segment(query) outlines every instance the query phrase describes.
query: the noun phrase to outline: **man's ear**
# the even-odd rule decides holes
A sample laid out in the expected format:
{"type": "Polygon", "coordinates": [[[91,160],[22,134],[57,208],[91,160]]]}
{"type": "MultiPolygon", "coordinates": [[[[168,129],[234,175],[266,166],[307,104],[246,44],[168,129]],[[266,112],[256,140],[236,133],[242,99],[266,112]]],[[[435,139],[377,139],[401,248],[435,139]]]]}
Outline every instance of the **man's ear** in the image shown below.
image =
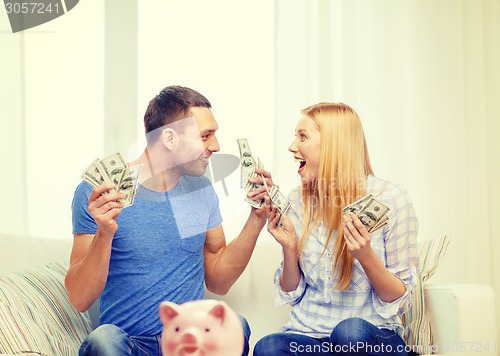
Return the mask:
{"type": "Polygon", "coordinates": [[[172,150],[174,149],[177,144],[178,140],[178,135],[176,131],[170,128],[167,128],[162,131],[161,138],[163,144],[167,149],[172,150]]]}

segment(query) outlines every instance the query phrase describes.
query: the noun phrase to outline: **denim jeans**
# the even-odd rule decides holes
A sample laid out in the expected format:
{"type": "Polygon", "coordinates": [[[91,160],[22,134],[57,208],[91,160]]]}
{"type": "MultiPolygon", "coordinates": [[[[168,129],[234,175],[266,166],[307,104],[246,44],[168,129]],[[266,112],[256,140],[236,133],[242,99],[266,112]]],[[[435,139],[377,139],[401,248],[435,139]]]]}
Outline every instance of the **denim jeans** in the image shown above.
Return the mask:
{"type": "Polygon", "coordinates": [[[350,318],[343,321],[336,326],[332,332],[329,338],[319,339],[313,338],[305,335],[292,333],[277,333],[266,336],[257,342],[254,349],[254,356],[309,355],[388,355],[407,356],[407,350],[405,350],[405,343],[397,333],[389,329],[379,328],[372,324],[360,318],[350,318]]]}
{"type": "MultiPolygon", "coordinates": [[[[109,324],[104,324],[92,331],[84,341],[81,346],[79,352],[79,356],[122,356],[126,355],[141,356],[161,356],[161,334],[153,336],[131,336],[117,326],[109,324]]],[[[244,335],[244,345],[243,356],[248,355],[249,349],[249,340],[251,332],[249,325],[245,318],[240,316],[244,335]]]]}

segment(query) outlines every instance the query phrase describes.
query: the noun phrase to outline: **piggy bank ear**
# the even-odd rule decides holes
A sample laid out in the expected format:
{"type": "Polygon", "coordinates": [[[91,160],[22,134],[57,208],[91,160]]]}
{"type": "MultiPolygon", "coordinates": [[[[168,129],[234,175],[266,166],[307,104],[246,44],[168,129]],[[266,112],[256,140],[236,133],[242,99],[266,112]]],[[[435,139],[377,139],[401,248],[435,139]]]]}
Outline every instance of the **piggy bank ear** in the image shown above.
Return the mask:
{"type": "Polygon", "coordinates": [[[220,321],[221,324],[223,324],[225,319],[226,313],[225,306],[222,304],[218,304],[212,308],[209,313],[209,314],[213,316],[220,321]]]}
{"type": "Polygon", "coordinates": [[[160,318],[163,324],[166,325],[174,318],[179,314],[178,307],[178,305],[174,303],[170,302],[162,302],[160,306],[160,318]]]}

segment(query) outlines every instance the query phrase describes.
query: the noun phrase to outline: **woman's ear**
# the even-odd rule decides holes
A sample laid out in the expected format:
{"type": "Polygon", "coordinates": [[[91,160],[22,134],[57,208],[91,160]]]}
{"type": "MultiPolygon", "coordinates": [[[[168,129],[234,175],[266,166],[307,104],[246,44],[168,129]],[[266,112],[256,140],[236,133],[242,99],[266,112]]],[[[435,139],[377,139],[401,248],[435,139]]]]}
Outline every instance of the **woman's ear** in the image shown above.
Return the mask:
{"type": "Polygon", "coordinates": [[[174,149],[178,141],[178,136],[177,132],[170,128],[165,128],[162,132],[161,136],[162,142],[165,147],[170,150],[174,149]]]}

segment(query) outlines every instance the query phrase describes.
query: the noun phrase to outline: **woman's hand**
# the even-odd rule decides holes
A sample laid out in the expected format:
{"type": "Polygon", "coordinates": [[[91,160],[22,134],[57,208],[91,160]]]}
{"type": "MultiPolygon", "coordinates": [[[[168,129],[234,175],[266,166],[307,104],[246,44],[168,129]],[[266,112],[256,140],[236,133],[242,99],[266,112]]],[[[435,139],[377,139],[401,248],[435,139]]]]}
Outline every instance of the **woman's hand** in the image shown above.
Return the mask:
{"type": "Polygon", "coordinates": [[[297,238],[294,226],[291,221],[286,215],[282,217],[277,210],[276,206],[271,203],[269,196],[266,196],[264,206],[263,204],[268,221],[267,229],[272,235],[279,244],[286,250],[295,251],[297,247],[297,238]]]}
{"type": "Polygon", "coordinates": [[[371,251],[371,247],[370,243],[371,237],[365,226],[361,222],[357,216],[353,213],[347,214],[349,215],[344,215],[343,220],[344,238],[346,242],[347,247],[353,257],[360,261],[371,251]]]}

